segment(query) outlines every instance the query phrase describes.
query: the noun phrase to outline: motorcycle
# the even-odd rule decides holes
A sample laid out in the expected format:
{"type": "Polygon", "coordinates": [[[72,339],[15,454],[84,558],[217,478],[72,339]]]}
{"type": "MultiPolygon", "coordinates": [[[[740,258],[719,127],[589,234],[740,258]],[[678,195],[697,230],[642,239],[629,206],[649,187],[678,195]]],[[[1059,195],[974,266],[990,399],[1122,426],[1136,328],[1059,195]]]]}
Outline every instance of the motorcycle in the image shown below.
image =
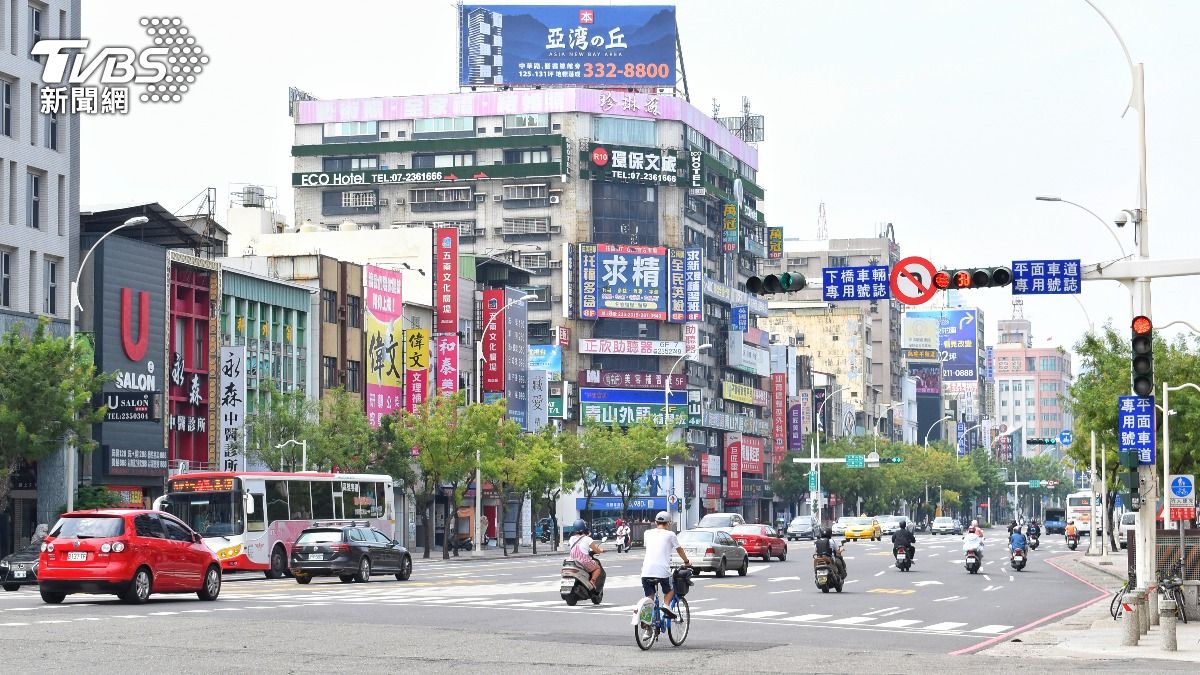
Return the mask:
{"type": "Polygon", "coordinates": [[[617,535],[616,540],[616,548],[618,553],[626,552],[631,549],[631,539],[629,534],[626,533],[622,535],[617,535]]]}
{"type": "Polygon", "coordinates": [[[897,569],[904,571],[909,571],[913,563],[910,550],[907,548],[902,546],[897,548],[895,555],[897,569]]]}
{"type": "Polygon", "coordinates": [[[1076,550],[1078,545],[1079,539],[1077,534],[1073,534],[1066,537],[1067,545],[1070,550],[1076,550]]]}
{"type": "Polygon", "coordinates": [[[1023,550],[1019,549],[1013,549],[1010,554],[1010,564],[1014,570],[1020,571],[1023,570],[1027,563],[1026,556],[1023,550]]]}
{"type": "Polygon", "coordinates": [[[814,564],[815,584],[823,593],[828,593],[832,588],[841,594],[845,581],[835,557],[813,553],[814,564]]]}
{"type": "Polygon", "coordinates": [[[591,558],[599,565],[601,570],[597,583],[593,586],[589,571],[568,555],[562,562],[560,587],[560,596],[568,606],[575,606],[579,600],[590,600],[595,605],[599,605],[603,601],[606,573],[596,554],[592,553],[591,558]]]}
{"type": "Polygon", "coordinates": [[[1040,543],[1038,534],[1034,534],[1029,537],[1028,542],[1031,550],[1036,550],[1040,543]]]}
{"type": "Polygon", "coordinates": [[[976,574],[979,570],[982,564],[982,554],[975,550],[969,550],[964,552],[964,559],[965,569],[971,574],[976,574]]]}

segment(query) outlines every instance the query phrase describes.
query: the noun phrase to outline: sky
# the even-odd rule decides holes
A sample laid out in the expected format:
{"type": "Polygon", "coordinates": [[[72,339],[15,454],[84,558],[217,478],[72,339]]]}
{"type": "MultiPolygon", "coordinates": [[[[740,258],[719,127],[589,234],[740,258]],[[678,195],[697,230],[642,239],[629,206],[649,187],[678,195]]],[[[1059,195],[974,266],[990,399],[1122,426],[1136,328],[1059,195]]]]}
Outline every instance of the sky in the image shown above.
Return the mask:
{"type": "MultiPolygon", "coordinates": [[[[1080,258],[1085,264],[1120,258],[1116,242],[1094,217],[1068,204],[1036,202],[1035,195],[1056,195],[1088,207],[1107,221],[1138,204],[1138,113],[1122,115],[1131,92],[1130,73],[1118,41],[1097,13],[1082,0],[741,0],[679,0],[677,15],[692,104],[709,113],[716,97],[723,116],[737,113],[743,95],[766,120],[759,169],[767,221],[797,240],[816,237],[818,208],[825,204],[830,238],[871,236],[892,222],[902,255],[922,255],[941,268],[1007,265],[1015,260],[1080,258]]],[[[141,16],[179,16],[212,60],[180,103],[152,105],[134,101],[125,116],[88,116],[82,124],[82,208],[155,201],[176,212],[209,186],[218,189],[218,220],[222,220],[232,184],[263,184],[278,195],[279,210],[291,220],[292,123],[286,112],[287,87],[296,86],[324,99],[457,92],[456,7],[446,0],[354,2],[343,5],[308,1],[241,3],[171,0],[83,0],[83,35],[98,44],[145,45],[141,16]]],[[[1146,64],[1149,241],[1151,258],[1200,258],[1195,209],[1186,206],[1200,182],[1200,141],[1194,121],[1200,118],[1200,48],[1192,35],[1200,20],[1200,3],[1187,0],[1094,0],[1122,33],[1134,61],[1146,64]]],[[[1129,331],[1129,295],[1116,281],[1085,282],[1078,302],[1062,296],[1025,297],[1024,316],[1033,322],[1034,345],[1071,347],[1089,328],[1112,320],[1121,335],[1129,331]]],[[[1155,324],[1186,319],[1199,326],[1198,277],[1156,279],[1152,285],[1155,324]]],[[[963,300],[985,310],[989,342],[995,336],[995,320],[1013,315],[1010,288],[967,291],[963,300]]],[[[1135,251],[1131,226],[1117,231],[1125,251],[1135,251]]]]}

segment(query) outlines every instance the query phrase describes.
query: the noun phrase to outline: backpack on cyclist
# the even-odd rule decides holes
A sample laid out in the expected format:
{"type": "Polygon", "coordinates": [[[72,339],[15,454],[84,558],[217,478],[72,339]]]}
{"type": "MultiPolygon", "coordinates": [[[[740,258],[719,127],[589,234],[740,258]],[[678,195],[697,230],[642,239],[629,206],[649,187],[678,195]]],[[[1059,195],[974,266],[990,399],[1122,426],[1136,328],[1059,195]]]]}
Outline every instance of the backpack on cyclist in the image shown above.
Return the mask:
{"type": "Polygon", "coordinates": [[[689,569],[682,568],[674,571],[672,576],[673,588],[677,597],[686,597],[690,587],[695,584],[692,580],[693,572],[689,569]]]}

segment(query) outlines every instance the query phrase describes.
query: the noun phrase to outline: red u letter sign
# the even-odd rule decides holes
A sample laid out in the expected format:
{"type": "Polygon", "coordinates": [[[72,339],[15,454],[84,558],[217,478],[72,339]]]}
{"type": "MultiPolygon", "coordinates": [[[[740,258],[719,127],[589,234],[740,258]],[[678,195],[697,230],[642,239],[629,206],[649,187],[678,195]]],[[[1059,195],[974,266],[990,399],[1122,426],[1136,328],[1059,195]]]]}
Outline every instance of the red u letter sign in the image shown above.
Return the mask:
{"type": "Polygon", "coordinates": [[[150,319],[150,298],[148,293],[144,291],[139,291],[139,321],[138,336],[136,342],[131,338],[132,304],[132,289],[124,287],[121,291],[121,309],[120,314],[122,345],[127,356],[133,361],[141,361],[146,354],[148,346],[150,319]]]}

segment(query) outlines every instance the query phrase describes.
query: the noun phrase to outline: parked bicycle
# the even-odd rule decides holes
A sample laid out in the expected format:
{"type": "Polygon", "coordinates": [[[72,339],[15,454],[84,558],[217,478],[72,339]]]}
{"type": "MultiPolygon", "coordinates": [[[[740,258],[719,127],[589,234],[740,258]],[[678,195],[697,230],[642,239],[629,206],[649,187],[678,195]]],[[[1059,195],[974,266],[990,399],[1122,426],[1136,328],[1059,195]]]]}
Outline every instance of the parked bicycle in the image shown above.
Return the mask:
{"type": "Polygon", "coordinates": [[[1110,614],[1114,620],[1118,620],[1123,613],[1122,601],[1125,595],[1136,588],[1136,569],[1132,567],[1128,571],[1127,579],[1125,583],[1115,594],[1110,604],[1110,614]]]}
{"type": "Polygon", "coordinates": [[[1179,560],[1172,566],[1167,575],[1158,575],[1158,589],[1161,597],[1173,600],[1176,605],[1176,617],[1186,624],[1187,618],[1184,610],[1183,575],[1183,561],[1179,560]]]}
{"type": "Polygon", "coordinates": [[[657,587],[653,599],[643,598],[633,618],[635,641],[641,650],[649,650],[654,644],[662,633],[666,633],[673,646],[681,646],[687,638],[690,627],[690,609],[685,596],[692,585],[690,569],[673,567],[671,577],[673,597],[669,608],[676,618],[668,618],[662,610],[662,592],[657,587]]]}

